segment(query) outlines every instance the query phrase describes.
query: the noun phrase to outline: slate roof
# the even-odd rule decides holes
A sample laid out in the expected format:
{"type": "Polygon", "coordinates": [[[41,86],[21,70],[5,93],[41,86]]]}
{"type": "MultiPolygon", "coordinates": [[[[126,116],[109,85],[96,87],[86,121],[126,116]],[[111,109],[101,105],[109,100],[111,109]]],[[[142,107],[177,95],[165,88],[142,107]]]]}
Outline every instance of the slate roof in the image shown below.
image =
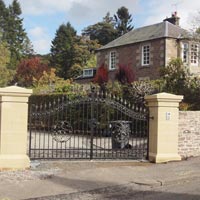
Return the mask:
{"type": "Polygon", "coordinates": [[[187,36],[188,35],[186,30],[179,27],[167,21],[163,21],[163,22],[147,26],[135,29],[129,32],[114,40],[102,47],[97,50],[101,50],[116,47],[125,45],[130,44],[147,41],[160,38],[183,38],[187,36]]]}

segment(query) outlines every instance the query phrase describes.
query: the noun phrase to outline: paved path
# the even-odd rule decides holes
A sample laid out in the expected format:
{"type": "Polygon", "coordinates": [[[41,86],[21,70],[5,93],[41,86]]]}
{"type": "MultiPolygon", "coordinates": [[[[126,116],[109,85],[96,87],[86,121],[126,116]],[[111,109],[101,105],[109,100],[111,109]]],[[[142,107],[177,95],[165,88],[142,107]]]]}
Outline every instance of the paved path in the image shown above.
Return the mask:
{"type": "Polygon", "coordinates": [[[66,199],[75,200],[79,199],[83,200],[102,199],[145,199],[143,200],[150,199],[179,199],[183,200],[188,199],[200,199],[200,157],[192,158],[185,161],[177,162],[173,162],[165,164],[153,164],[146,162],[126,162],[121,161],[117,162],[112,161],[108,162],[100,161],[82,161],[78,162],[72,161],[42,161],[38,167],[36,162],[34,163],[35,168],[26,171],[14,172],[0,172],[0,199],[7,198],[11,200],[25,199],[44,200],[62,200],[66,199]]]}

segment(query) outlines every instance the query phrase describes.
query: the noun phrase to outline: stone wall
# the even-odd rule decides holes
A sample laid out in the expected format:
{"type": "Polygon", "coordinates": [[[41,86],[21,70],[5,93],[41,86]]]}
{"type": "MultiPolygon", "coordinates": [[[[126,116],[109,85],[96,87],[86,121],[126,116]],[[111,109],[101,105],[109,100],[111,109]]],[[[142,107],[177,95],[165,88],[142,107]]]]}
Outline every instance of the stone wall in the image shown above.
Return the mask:
{"type": "Polygon", "coordinates": [[[193,156],[200,156],[200,111],[180,111],[179,114],[179,144],[178,151],[182,158],[185,158],[193,156]]]}
{"type": "MultiPolygon", "coordinates": [[[[117,66],[120,65],[118,64],[127,65],[132,67],[135,74],[135,79],[137,80],[140,78],[145,77],[149,77],[149,79],[156,79],[160,77],[160,67],[165,65],[165,39],[161,38],[157,39],[146,42],[140,42],[132,44],[117,47],[108,49],[105,49],[97,52],[97,66],[101,66],[101,64],[105,63],[108,67],[109,65],[109,56],[111,51],[115,51],[116,53],[116,60],[117,66]],[[142,66],[142,46],[144,45],[150,45],[150,65],[146,66],[142,66]]],[[[114,78],[115,70],[113,71],[114,70],[110,71],[109,72],[109,77],[112,81],[114,78]]]]}

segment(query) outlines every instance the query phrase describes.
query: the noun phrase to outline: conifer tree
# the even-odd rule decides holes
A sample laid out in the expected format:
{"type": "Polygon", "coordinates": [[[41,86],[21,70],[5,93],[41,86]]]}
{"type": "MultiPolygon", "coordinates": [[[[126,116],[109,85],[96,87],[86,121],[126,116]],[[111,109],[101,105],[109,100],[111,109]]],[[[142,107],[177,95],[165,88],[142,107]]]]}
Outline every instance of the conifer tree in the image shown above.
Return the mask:
{"type": "Polygon", "coordinates": [[[126,7],[122,6],[122,7],[118,9],[116,14],[114,16],[115,22],[115,26],[117,30],[118,34],[118,36],[120,36],[130,31],[134,28],[132,24],[131,25],[132,21],[132,15],[130,14],[129,13],[128,9],[126,7]]]}
{"type": "Polygon", "coordinates": [[[56,67],[58,75],[63,78],[67,78],[67,72],[74,63],[73,61],[74,49],[73,45],[76,35],[76,30],[72,27],[70,23],[69,22],[66,24],[62,24],[58,29],[56,32],[56,35],[53,41],[52,40],[51,55],[51,64],[56,67]]]}
{"type": "Polygon", "coordinates": [[[14,0],[8,8],[6,8],[4,3],[0,0],[0,9],[4,12],[0,15],[0,19],[3,21],[1,29],[3,30],[3,35],[2,39],[7,42],[11,55],[10,63],[9,63],[8,67],[14,70],[21,59],[21,58],[25,57],[28,55],[33,54],[33,49],[30,41],[24,28],[23,27],[23,20],[20,16],[22,13],[20,5],[18,1],[14,0]]]}

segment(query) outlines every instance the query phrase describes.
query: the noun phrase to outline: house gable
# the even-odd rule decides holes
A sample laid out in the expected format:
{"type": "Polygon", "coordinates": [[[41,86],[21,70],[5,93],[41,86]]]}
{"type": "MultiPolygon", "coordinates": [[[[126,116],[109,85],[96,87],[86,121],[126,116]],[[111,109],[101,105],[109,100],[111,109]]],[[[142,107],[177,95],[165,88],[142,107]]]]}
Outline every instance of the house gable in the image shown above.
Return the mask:
{"type": "MultiPolygon", "coordinates": [[[[169,63],[170,59],[174,58],[181,57],[180,41],[184,39],[188,40],[189,36],[189,32],[165,20],[164,22],[143,27],[133,30],[111,42],[97,50],[97,66],[99,66],[103,63],[109,66],[110,64],[110,52],[115,51],[117,56],[116,65],[122,64],[123,65],[128,65],[132,67],[135,73],[136,80],[143,79],[156,79],[160,77],[160,67],[165,67],[169,63]]],[[[113,70],[110,74],[110,78],[114,81],[114,73],[113,70]]],[[[198,70],[191,67],[189,68],[196,72],[196,71],[200,70],[200,66],[198,70]]]]}

